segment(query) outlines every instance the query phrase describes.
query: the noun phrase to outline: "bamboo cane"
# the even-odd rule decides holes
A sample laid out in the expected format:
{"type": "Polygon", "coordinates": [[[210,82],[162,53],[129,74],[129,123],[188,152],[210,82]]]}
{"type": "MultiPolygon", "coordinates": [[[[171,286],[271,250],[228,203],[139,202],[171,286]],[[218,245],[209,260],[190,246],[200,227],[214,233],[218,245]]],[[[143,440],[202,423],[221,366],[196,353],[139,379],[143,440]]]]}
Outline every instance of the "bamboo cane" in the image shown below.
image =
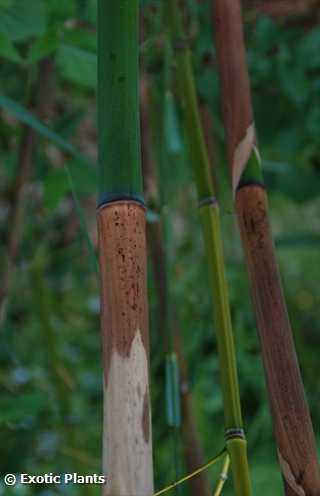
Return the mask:
{"type": "Polygon", "coordinates": [[[98,116],[99,138],[99,202],[98,215],[99,255],[101,274],[101,308],[105,401],[104,425],[105,429],[104,444],[104,472],[108,479],[104,494],[116,496],[131,495],[150,496],[153,492],[153,479],[149,389],[148,328],[148,315],[146,273],[145,209],[143,204],[140,147],[138,81],[138,30],[139,0],[98,0],[98,116]]]}
{"type": "Polygon", "coordinates": [[[185,124],[190,150],[190,154],[194,172],[198,196],[200,214],[209,265],[208,264],[209,279],[211,288],[220,367],[220,374],[224,405],[224,414],[226,434],[226,446],[230,455],[235,491],[238,496],[249,496],[251,492],[246,442],[243,427],[238,379],[229,303],[228,289],[225,272],[223,250],[220,227],[220,218],[218,202],[214,197],[214,191],[207,149],[205,144],[197,101],[194,78],[192,72],[191,53],[184,34],[177,4],[175,0],[165,0],[165,13],[173,48],[176,52],[176,70],[179,92],[184,108],[185,124]]]}
{"type": "MultiPolygon", "coordinates": [[[[163,226],[160,218],[160,222],[148,223],[147,228],[147,238],[152,268],[154,283],[156,288],[158,304],[159,331],[161,332],[161,337],[165,342],[165,349],[169,349],[167,334],[170,332],[173,349],[177,357],[179,376],[181,411],[181,426],[183,445],[188,472],[192,473],[205,463],[200,439],[193,410],[192,396],[189,384],[189,378],[187,362],[184,355],[181,331],[179,326],[174,307],[170,300],[165,243],[163,239],[163,226]]],[[[141,120],[142,162],[146,202],[154,208],[159,206],[158,182],[156,175],[156,163],[152,152],[151,123],[149,111],[149,83],[146,77],[141,80],[140,88],[141,102],[140,108],[141,120]]],[[[190,480],[193,496],[208,496],[212,494],[208,473],[204,471],[190,480]]]]}
{"type": "Polygon", "coordinates": [[[260,157],[257,147],[248,76],[241,18],[241,9],[239,0],[214,0],[213,6],[218,62],[224,106],[224,118],[227,140],[228,158],[231,170],[233,192],[248,269],[251,285],[252,296],[258,325],[275,435],[277,440],[279,460],[285,484],[286,495],[320,495],[320,480],[319,469],[312,425],[305,396],[282,288],[280,276],[275,256],[268,212],[267,197],[263,182],[260,157]]]}

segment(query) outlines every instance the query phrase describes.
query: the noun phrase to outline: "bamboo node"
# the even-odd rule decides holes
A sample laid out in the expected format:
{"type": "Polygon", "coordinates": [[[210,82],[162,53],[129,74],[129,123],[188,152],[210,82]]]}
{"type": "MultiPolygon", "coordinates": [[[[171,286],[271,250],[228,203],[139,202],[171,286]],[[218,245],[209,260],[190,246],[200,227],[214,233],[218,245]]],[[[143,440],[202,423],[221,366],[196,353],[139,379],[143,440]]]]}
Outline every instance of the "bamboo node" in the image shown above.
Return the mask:
{"type": "Polygon", "coordinates": [[[244,430],[241,428],[230,428],[225,431],[225,440],[227,441],[233,439],[241,439],[245,440],[246,438],[244,430]]]}
{"type": "Polygon", "coordinates": [[[198,204],[198,208],[200,208],[211,205],[214,206],[218,206],[218,201],[216,197],[214,196],[209,196],[211,197],[207,197],[200,200],[198,204]]]}

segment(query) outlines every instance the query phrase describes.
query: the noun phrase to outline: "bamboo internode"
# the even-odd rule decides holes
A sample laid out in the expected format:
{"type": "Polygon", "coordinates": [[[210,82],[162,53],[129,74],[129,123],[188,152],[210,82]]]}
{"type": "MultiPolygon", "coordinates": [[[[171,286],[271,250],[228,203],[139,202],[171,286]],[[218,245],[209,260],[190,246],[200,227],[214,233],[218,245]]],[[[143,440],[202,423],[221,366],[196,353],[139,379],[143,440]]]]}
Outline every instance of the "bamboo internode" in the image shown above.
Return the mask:
{"type": "Polygon", "coordinates": [[[109,481],[105,492],[110,495],[133,494],[149,496],[153,490],[151,430],[149,390],[148,335],[148,318],[146,272],[145,208],[137,202],[111,202],[98,210],[98,216],[102,299],[102,335],[104,363],[105,407],[104,469],[109,481]]]}

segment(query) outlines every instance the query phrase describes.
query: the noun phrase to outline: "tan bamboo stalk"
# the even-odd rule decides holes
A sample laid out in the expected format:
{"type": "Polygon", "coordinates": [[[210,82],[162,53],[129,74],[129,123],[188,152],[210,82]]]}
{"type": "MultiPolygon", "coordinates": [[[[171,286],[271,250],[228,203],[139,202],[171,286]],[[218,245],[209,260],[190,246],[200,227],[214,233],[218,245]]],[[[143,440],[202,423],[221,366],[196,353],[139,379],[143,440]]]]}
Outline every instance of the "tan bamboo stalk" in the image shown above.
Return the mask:
{"type": "MultiPolygon", "coordinates": [[[[147,229],[148,248],[152,266],[153,278],[157,293],[159,316],[159,328],[162,332],[162,338],[167,342],[167,333],[171,333],[173,340],[173,348],[177,357],[179,373],[181,406],[182,411],[181,420],[182,439],[188,473],[192,473],[205,463],[201,444],[192,405],[192,394],[189,386],[188,367],[184,354],[180,327],[179,327],[174,307],[170,300],[167,275],[165,249],[162,232],[162,225],[161,220],[159,222],[149,223],[147,229]],[[164,331],[168,327],[167,332],[164,331]]],[[[156,166],[152,150],[152,128],[149,116],[149,84],[146,77],[141,80],[140,87],[140,102],[142,157],[142,163],[146,202],[153,208],[159,206],[158,182],[156,175],[156,166]]],[[[212,492],[208,473],[204,471],[190,481],[193,496],[210,496],[212,492]]],[[[164,346],[168,350],[168,342],[164,346]]]]}
{"type": "Polygon", "coordinates": [[[278,449],[278,455],[287,495],[320,495],[320,478],[313,429],[307,405],[285,302],[273,244],[268,211],[267,197],[263,182],[260,157],[257,147],[248,76],[241,18],[241,9],[239,0],[214,0],[213,5],[215,31],[219,70],[224,108],[224,118],[227,140],[228,157],[230,166],[234,198],[251,285],[251,291],[257,319],[274,428],[278,449]]]}
{"type": "Polygon", "coordinates": [[[101,274],[101,309],[105,398],[104,429],[104,472],[108,479],[104,493],[111,496],[149,496],[153,494],[153,478],[149,388],[148,323],[145,223],[145,208],[143,203],[140,148],[138,83],[138,38],[139,0],[98,0],[98,115],[99,137],[99,202],[98,215],[99,255],[101,274]]]}

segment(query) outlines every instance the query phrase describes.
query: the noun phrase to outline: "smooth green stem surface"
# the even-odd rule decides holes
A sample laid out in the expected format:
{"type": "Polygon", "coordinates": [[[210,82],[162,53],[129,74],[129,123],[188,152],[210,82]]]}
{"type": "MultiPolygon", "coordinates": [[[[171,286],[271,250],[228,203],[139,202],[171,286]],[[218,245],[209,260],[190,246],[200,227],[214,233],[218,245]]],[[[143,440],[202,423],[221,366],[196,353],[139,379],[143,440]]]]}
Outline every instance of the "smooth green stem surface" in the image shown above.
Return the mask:
{"type": "Polygon", "coordinates": [[[188,143],[191,159],[194,164],[198,164],[194,168],[194,173],[198,195],[200,201],[214,195],[214,191],[210,169],[210,163],[202,128],[197,99],[191,59],[191,53],[187,46],[187,42],[182,29],[178,8],[175,0],[165,0],[165,18],[170,30],[171,40],[177,66],[177,80],[179,88],[179,93],[182,97],[185,114],[185,125],[188,138],[188,143]]]}
{"type": "MultiPolygon", "coordinates": [[[[210,163],[201,123],[192,68],[191,53],[184,35],[176,0],[165,0],[165,18],[168,25],[172,44],[176,54],[177,72],[177,80],[179,88],[179,92],[184,108],[185,122],[199,201],[201,206],[200,213],[204,237],[209,263],[209,276],[212,295],[219,357],[221,382],[224,402],[225,429],[243,428],[238,380],[227,283],[226,279],[220,223],[219,210],[218,206],[212,198],[214,194],[214,190],[210,167],[210,163]]],[[[246,441],[239,439],[226,442],[230,456],[236,494],[240,496],[251,496],[251,486],[247,456],[246,441]]]]}
{"type": "Polygon", "coordinates": [[[115,200],[128,199],[143,200],[143,192],[141,168],[138,85],[139,75],[139,0],[98,0],[98,117],[99,139],[99,204],[115,200]]]}
{"type": "Polygon", "coordinates": [[[210,286],[212,293],[212,304],[214,311],[216,333],[219,356],[219,365],[225,412],[224,413],[226,429],[238,428],[242,428],[243,424],[241,412],[239,388],[236,364],[235,351],[230,312],[228,289],[225,272],[225,268],[221,235],[219,208],[217,204],[204,206],[200,208],[200,214],[208,258],[210,286]]]}

